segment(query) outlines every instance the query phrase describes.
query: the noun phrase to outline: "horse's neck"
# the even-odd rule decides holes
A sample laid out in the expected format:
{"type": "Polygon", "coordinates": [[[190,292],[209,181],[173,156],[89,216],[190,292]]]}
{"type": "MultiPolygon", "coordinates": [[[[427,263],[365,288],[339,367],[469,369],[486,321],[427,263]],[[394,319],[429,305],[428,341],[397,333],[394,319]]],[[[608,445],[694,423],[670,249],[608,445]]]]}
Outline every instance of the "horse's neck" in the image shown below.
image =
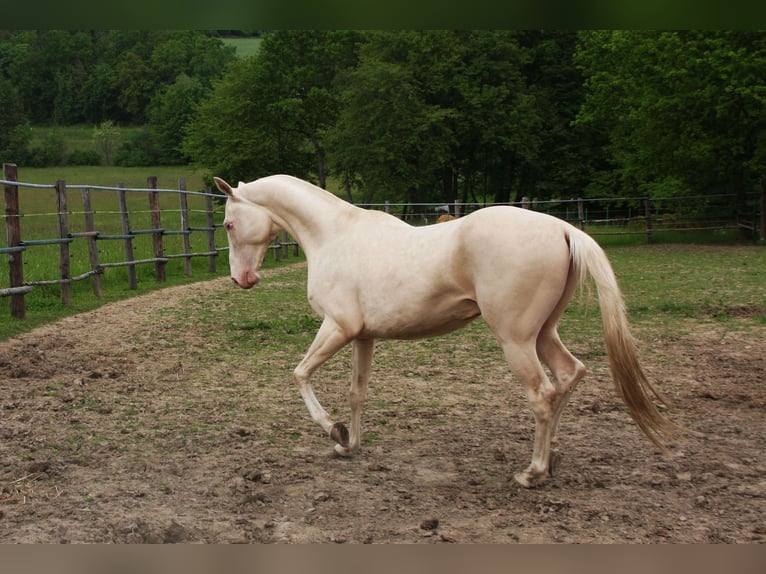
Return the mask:
{"type": "Polygon", "coordinates": [[[247,199],[269,210],[276,223],[300,243],[305,251],[311,250],[314,245],[320,245],[328,234],[336,233],[342,224],[342,220],[346,220],[359,209],[328,192],[301,180],[284,176],[273,176],[257,182],[244,194],[247,199]]]}

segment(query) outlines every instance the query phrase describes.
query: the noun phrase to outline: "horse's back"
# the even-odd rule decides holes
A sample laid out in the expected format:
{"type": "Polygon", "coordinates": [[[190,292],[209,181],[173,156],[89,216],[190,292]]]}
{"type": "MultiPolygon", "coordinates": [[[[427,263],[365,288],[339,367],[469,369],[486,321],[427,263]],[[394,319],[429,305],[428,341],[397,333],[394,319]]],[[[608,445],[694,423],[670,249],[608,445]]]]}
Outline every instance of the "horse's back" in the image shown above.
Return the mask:
{"type": "Polygon", "coordinates": [[[549,263],[557,265],[569,259],[568,238],[571,226],[562,220],[546,214],[509,206],[495,206],[482,209],[460,219],[462,227],[461,234],[461,242],[469,248],[477,261],[492,259],[492,263],[498,264],[503,260],[520,264],[531,263],[539,266],[549,263]]]}

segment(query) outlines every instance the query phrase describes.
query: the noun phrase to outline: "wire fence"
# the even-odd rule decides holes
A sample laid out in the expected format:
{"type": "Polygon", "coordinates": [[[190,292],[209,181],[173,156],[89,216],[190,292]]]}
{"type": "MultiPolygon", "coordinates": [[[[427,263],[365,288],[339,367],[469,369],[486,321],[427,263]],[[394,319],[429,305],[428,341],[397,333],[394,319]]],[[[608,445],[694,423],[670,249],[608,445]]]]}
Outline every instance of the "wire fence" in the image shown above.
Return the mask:
{"type": "MultiPolygon", "coordinates": [[[[62,304],[72,303],[72,283],[90,279],[95,297],[103,296],[102,276],[109,269],[124,268],[129,289],[137,289],[139,266],[151,266],[155,281],[166,281],[166,267],[172,260],[182,260],[184,275],[192,276],[194,258],[207,259],[207,272],[216,273],[218,256],[227,249],[225,233],[219,232],[223,220],[222,196],[207,188],[203,192],[187,191],[183,178],[176,189],[157,188],[157,177],[148,177],[146,188],[127,188],[123,186],[70,185],[61,180],[49,185],[18,182],[15,164],[5,164],[1,184],[4,188],[6,241],[0,240],[0,254],[7,257],[8,267],[0,270],[0,297],[11,297],[11,315],[22,319],[25,313],[24,296],[39,286],[58,286],[62,304]],[[20,201],[20,189],[25,190],[23,206],[20,201]],[[79,191],[79,202],[73,198],[79,191]]],[[[661,198],[580,198],[539,201],[524,199],[520,202],[508,204],[547,213],[565,220],[600,238],[640,236],[648,243],[672,234],[677,236],[727,233],[756,240],[766,238],[763,214],[766,210],[766,183],[763,190],[740,197],[725,194],[661,198]]],[[[383,210],[417,226],[462,216],[488,205],[479,203],[385,203],[361,204],[363,208],[383,210]]],[[[298,254],[298,244],[284,233],[270,246],[274,260],[298,254]]]]}
{"type": "MultiPolygon", "coordinates": [[[[711,233],[733,231],[756,240],[766,237],[762,215],[766,208],[766,190],[739,197],[731,194],[684,196],[664,198],[629,197],[625,198],[581,198],[546,200],[529,200],[525,198],[521,201],[501,204],[510,205],[547,213],[564,220],[595,236],[619,236],[644,235],[648,244],[659,234],[711,233]]],[[[444,218],[458,217],[490,205],[485,203],[386,203],[365,203],[363,207],[385,211],[398,216],[414,224],[429,224],[444,218]]]]}

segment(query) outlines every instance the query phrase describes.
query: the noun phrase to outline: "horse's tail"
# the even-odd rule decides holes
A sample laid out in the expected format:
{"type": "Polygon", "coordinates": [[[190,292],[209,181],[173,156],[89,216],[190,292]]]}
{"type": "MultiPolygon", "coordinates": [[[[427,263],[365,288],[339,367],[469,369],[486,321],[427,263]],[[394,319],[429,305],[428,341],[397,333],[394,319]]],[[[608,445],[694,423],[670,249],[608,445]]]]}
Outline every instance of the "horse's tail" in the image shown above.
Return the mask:
{"type": "Polygon", "coordinates": [[[653,397],[668,407],[668,400],[649,382],[638,361],[636,343],[630,332],[622,294],[610,263],[605,253],[592,237],[575,228],[569,228],[568,240],[573,271],[581,284],[590,277],[597,289],[607,351],[613,380],[618,392],[636,423],[649,439],[664,452],[668,452],[666,443],[673,439],[679,427],[660,412],[654,402],[653,397]]]}

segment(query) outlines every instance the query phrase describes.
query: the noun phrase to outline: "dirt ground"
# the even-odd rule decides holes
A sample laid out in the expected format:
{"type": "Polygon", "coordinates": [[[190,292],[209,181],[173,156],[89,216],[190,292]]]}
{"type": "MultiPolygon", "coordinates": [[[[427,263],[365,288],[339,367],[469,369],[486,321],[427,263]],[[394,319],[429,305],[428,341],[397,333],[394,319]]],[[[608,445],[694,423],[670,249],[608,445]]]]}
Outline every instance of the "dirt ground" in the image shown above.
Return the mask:
{"type": "MultiPolygon", "coordinates": [[[[312,542],[357,543],[718,543],[762,543],[766,535],[766,462],[763,457],[766,440],[766,326],[691,320],[678,337],[645,341],[642,357],[646,370],[674,402],[672,417],[692,431],[673,445],[673,458],[665,458],[640,434],[612,389],[603,351],[573,348],[590,369],[562,418],[559,447],[561,460],[554,476],[540,488],[523,490],[510,477],[530,462],[532,422],[519,386],[511,381],[493,341],[484,341],[471,348],[453,344],[446,355],[440,344],[424,342],[380,342],[364,414],[365,440],[361,454],[352,460],[333,457],[330,442],[310,419],[290,376],[296,359],[292,351],[222,364],[213,358],[217,344],[209,326],[178,323],[175,312],[233,289],[228,279],[219,279],[194,285],[170,288],[66,319],[0,343],[0,541],[7,543],[188,543],[312,542]],[[268,363],[283,375],[263,382],[258,373],[268,363]],[[421,361],[424,351],[434,355],[433,360],[421,361]]],[[[349,357],[344,354],[317,379],[317,394],[330,412],[348,413],[344,403],[349,357]]]]}

